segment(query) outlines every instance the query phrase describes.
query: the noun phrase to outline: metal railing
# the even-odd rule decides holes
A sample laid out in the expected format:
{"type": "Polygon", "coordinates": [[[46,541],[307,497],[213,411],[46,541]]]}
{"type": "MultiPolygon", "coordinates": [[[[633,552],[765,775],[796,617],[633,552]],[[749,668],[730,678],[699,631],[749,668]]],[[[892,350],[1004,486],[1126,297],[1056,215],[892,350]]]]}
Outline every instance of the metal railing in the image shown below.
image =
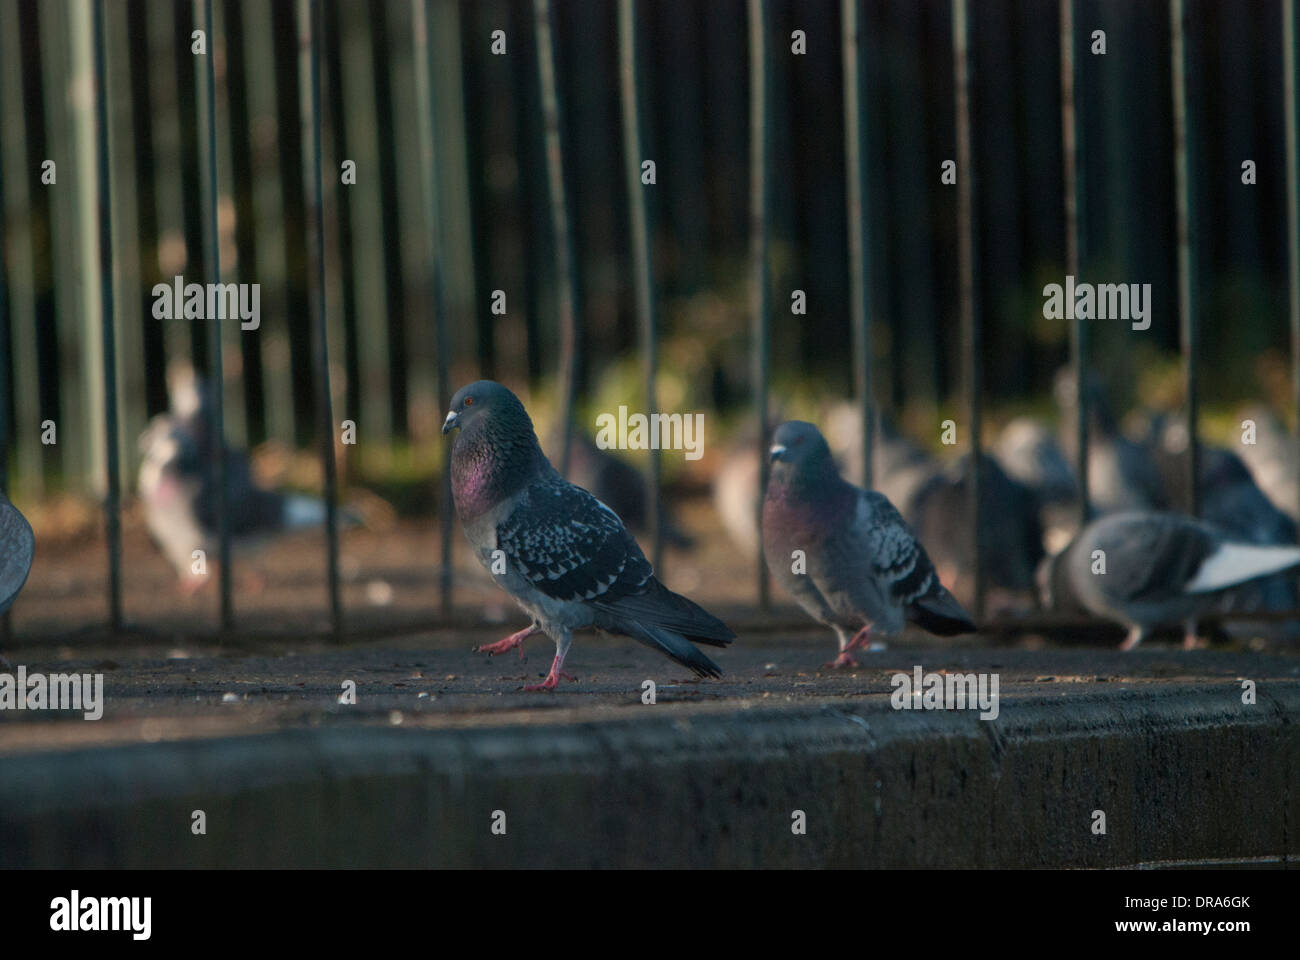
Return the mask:
{"type": "MultiPolygon", "coordinates": [[[[322,143],[322,51],[342,38],[324,36],[326,23],[343,32],[337,7],[323,12],[322,0],[297,0],[305,232],[309,253],[310,359],[326,512],[326,569],[332,634],[345,631],[339,569],[336,445],[326,304],[328,261],[322,143]]],[[[81,0],[70,7],[73,26],[88,13],[92,63],[100,343],[105,451],[103,483],[110,629],[123,629],[120,439],[114,233],[114,178],[111,169],[107,19],[105,0],[81,0]]],[[[873,215],[866,190],[866,145],[880,128],[870,110],[862,39],[866,26],[861,0],[842,0],[841,15],[853,388],[861,419],[862,477],[871,484],[875,400],[870,252],[873,215]]],[[[774,35],[768,0],[747,0],[750,158],[749,253],[753,405],[759,431],[760,490],[766,479],[772,306],[769,240],[773,139],[771,49],[774,35]]],[[[545,178],[560,334],[558,375],[562,470],[567,469],[582,339],[574,232],[566,191],[563,103],[553,40],[553,13],[549,0],[533,0],[533,29],[544,142],[545,178]]],[[[972,142],[972,101],[978,91],[968,0],[950,0],[956,128],[958,273],[966,433],[973,463],[981,451],[984,347],[976,281],[979,271],[977,208],[980,186],[972,142]]],[[[1169,0],[1178,252],[1178,310],[1189,443],[1189,512],[1196,513],[1198,449],[1198,265],[1192,238],[1197,228],[1199,104],[1188,88],[1189,9],[1183,0],[1169,0]]],[[[654,407],[658,346],[657,304],[648,203],[639,178],[645,115],[635,0],[618,0],[619,100],[642,377],[648,408],[654,407]]],[[[443,255],[439,125],[433,0],[411,0],[421,170],[431,245],[431,329],[438,405],[445,410],[451,391],[443,255]]],[[[1067,271],[1077,277],[1087,268],[1086,189],[1087,152],[1078,115],[1079,67],[1077,0],[1059,0],[1060,84],[1067,271]]],[[[195,125],[201,177],[203,271],[211,282],[223,278],[219,218],[215,0],[196,0],[209,55],[195,57],[195,125]]],[[[1297,145],[1297,24],[1295,0],[1281,0],[1293,395],[1300,410],[1300,154],[1297,145]]],[[[1070,361],[1076,381],[1076,460],[1084,520],[1088,519],[1088,392],[1084,387],[1089,355],[1086,320],[1075,319],[1070,329],[1070,361]]],[[[233,625],[229,504],[225,495],[223,443],[215,447],[221,629],[233,625]]],[[[449,471],[444,457],[440,481],[440,614],[446,618],[454,608],[449,471]]],[[[222,330],[211,322],[204,345],[213,393],[211,430],[216,438],[225,438],[222,330]]],[[[10,362],[0,363],[0,490],[7,479],[14,412],[8,407],[10,362]]],[[[647,513],[654,561],[663,562],[659,454],[652,452],[647,513]]],[[[11,342],[5,270],[0,263],[0,342],[11,342]]],[[[978,534],[981,507],[979,469],[971,469],[969,521],[978,534]]],[[[755,558],[757,603],[769,607],[767,573],[760,546],[755,558]]],[[[973,559],[977,620],[982,619],[984,586],[977,548],[973,559]]],[[[336,151],[346,151],[346,126],[336,118],[336,151]]],[[[343,106],[344,94],[331,88],[333,110],[343,106]]],[[[0,234],[8,227],[0,201],[0,234]]]]}

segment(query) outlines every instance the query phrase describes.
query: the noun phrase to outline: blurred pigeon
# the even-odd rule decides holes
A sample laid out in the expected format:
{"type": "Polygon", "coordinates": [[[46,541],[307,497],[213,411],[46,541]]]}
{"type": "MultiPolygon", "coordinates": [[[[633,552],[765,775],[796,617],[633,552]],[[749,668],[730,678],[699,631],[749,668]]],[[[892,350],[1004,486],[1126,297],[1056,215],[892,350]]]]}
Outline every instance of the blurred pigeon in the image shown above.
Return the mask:
{"type": "MultiPolygon", "coordinates": [[[[1264,545],[1294,545],[1297,541],[1297,526],[1291,518],[1275,506],[1258,486],[1244,462],[1231,451],[1208,444],[1199,445],[1198,484],[1199,518],[1209,523],[1233,540],[1264,545]]],[[[1234,613],[1293,610],[1300,606],[1300,591],[1295,574],[1282,573],[1252,581],[1224,594],[1217,612],[1234,613]]],[[[1152,449],[1157,464],[1165,478],[1172,502],[1187,503],[1187,472],[1185,466],[1187,431],[1184,420],[1158,418],[1153,425],[1152,449]]],[[[1264,636],[1276,640],[1300,639],[1300,624],[1294,621],[1268,622],[1229,621],[1224,630],[1236,637],[1264,636]]]]}
{"type": "MultiPolygon", "coordinates": [[[[137,485],[150,535],[180,576],[182,587],[189,593],[205,583],[208,575],[195,572],[194,550],[204,550],[208,566],[216,562],[219,541],[216,511],[215,449],[209,426],[209,401],[202,383],[191,372],[169,373],[170,413],[154,416],[138,440],[142,458],[137,485]]],[[[262,489],[254,480],[248,455],[243,451],[225,447],[226,503],[233,548],[243,554],[281,532],[324,524],[326,503],[318,498],[262,489]]]]}
{"type": "MultiPolygon", "coordinates": [[[[568,479],[609,505],[631,529],[643,532],[648,530],[647,503],[647,482],[637,468],[620,457],[599,447],[585,431],[575,429],[571,435],[569,470],[568,479]]],[[[665,505],[660,503],[659,517],[665,545],[687,550],[694,545],[694,540],[682,529],[665,505]]],[[[560,430],[555,430],[551,440],[551,448],[558,458],[561,441],[560,430]]]]}
{"type": "Polygon", "coordinates": [[[1272,411],[1260,405],[1254,405],[1243,411],[1242,422],[1249,420],[1254,424],[1254,443],[1242,443],[1240,453],[1260,487],[1273,503],[1294,520],[1300,521],[1300,454],[1296,440],[1272,411]]]}
{"type": "Polygon", "coordinates": [[[1133,649],[1158,626],[1184,624],[1188,646],[1194,641],[1188,622],[1216,611],[1223,591],[1300,565],[1300,547],[1255,545],[1233,541],[1209,524],[1177,514],[1148,511],[1128,511],[1107,515],[1087,525],[1062,552],[1045,562],[1039,576],[1045,604],[1055,609],[1081,608],[1103,618],[1118,621],[1130,628],[1121,649],[1133,649]]]}
{"type": "MultiPolygon", "coordinates": [[[[1119,511],[1146,509],[1164,509],[1167,505],[1161,476],[1144,448],[1123,435],[1096,377],[1085,377],[1089,416],[1088,435],[1088,494],[1090,503],[1095,512],[1101,514],[1119,511]]],[[[1056,378],[1056,398],[1062,410],[1061,436],[1062,445],[1071,463],[1077,462],[1076,415],[1078,393],[1073,372],[1067,368],[1060,371],[1056,378]]]]}
{"type": "Polygon", "coordinates": [[[24,516],[0,492],[0,615],[8,610],[25,584],[33,562],[34,550],[34,537],[32,529],[24,516]]]}
{"type": "Polygon", "coordinates": [[[495,655],[520,646],[525,638],[541,630],[556,643],[556,654],[545,682],[524,689],[554,690],[576,628],[590,627],[630,637],[657,650],[701,676],[720,676],[721,670],[690,641],[724,647],[736,637],[728,627],[694,603],[668,590],[653,575],[652,568],[616,513],[585,490],[562,479],[542,452],[530,419],[518,397],[502,385],[484,379],[462,388],[454,397],[442,429],[444,434],[459,427],[451,458],[453,499],[466,536],[490,574],[532,618],[532,626],[479,650],[495,655]]]}
{"type": "MultiPolygon", "coordinates": [[[[751,554],[758,546],[756,512],[759,496],[759,461],[756,449],[756,431],[751,424],[731,446],[714,480],[713,489],[714,504],[730,537],[735,544],[751,554]]],[[[872,451],[873,487],[906,511],[915,493],[939,472],[940,466],[924,449],[899,433],[887,416],[877,412],[872,451]]],[[[861,451],[860,414],[855,406],[843,402],[832,407],[828,414],[830,443],[849,483],[861,483],[861,451]]]]}
{"type": "Polygon", "coordinates": [[[743,432],[738,441],[731,444],[722,459],[722,464],[714,478],[712,487],[714,506],[729,536],[735,545],[751,556],[758,547],[758,532],[757,511],[759,499],[759,457],[754,448],[756,441],[751,437],[747,442],[743,432]]]}
{"type": "MultiPolygon", "coordinates": [[[[876,407],[872,446],[872,461],[873,487],[906,513],[915,493],[940,470],[939,464],[925,449],[902,434],[888,415],[876,407]]],[[[827,415],[827,441],[844,467],[844,476],[851,483],[862,485],[861,452],[862,443],[860,410],[856,405],[844,402],[832,406],[827,415]]]]}
{"type": "Polygon", "coordinates": [[[1078,497],[1078,488],[1073,471],[1053,433],[1045,424],[1031,417],[1021,416],[1010,421],[1000,433],[993,452],[1001,466],[1010,477],[1032,490],[1042,505],[1070,503],[1078,497]]]}
{"type": "Polygon", "coordinates": [[[974,631],[974,624],[941,582],[922,546],[889,500],[878,492],[865,491],[842,480],[825,439],[813,424],[790,420],[776,430],[770,450],[772,469],[763,509],[763,537],[768,566],[775,578],[813,618],[836,631],[841,652],[829,667],[854,667],[853,650],[869,645],[871,635],[888,636],[901,632],[906,620],[942,636],[974,631]]]}
{"type": "MultiPolygon", "coordinates": [[[[1038,499],[1028,487],[1007,475],[992,457],[981,456],[979,553],[990,609],[1034,602],[1035,572],[1044,554],[1038,499]]],[[[933,477],[917,491],[904,515],[919,539],[930,545],[931,560],[960,603],[972,603],[974,596],[972,525],[969,521],[971,457],[967,454],[933,477]]]]}

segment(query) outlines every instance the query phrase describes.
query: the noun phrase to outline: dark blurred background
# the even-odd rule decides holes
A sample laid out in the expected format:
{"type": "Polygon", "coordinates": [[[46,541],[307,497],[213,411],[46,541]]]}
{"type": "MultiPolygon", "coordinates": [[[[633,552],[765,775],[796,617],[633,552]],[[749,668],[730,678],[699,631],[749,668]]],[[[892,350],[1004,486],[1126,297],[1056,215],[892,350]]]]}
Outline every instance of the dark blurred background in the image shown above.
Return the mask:
{"type": "MultiPolygon", "coordinates": [[[[355,469],[430,471],[435,426],[428,234],[418,153],[411,5],[403,0],[326,2],[324,120],[329,316],[337,414],[360,425],[355,469]],[[341,160],[357,161],[357,185],[339,186],[341,160]]],[[[10,460],[17,497],[95,484],[97,401],[91,125],[85,34],[73,4],[0,0],[0,110],[5,211],[4,258],[11,332],[4,349],[15,417],[10,460]],[[43,419],[60,424],[57,447],[38,442],[43,419]],[[57,161],[57,187],[40,182],[45,158],[57,161]]],[[[550,377],[559,360],[531,3],[478,0],[435,3],[437,139],[454,384],[482,375],[517,383],[550,377]],[[506,316],[490,313],[491,291],[506,291],[506,316]],[[491,31],[506,31],[507,55],[491,54],[491,31]]],[[[746,249],[748,61],[742,0],[640,4],[646,156],[657,160],[658,186],[648,192],[668,406],[731,410],[749,397],[746,249]]],[[[289,0],[226,0],[215,5],[220,214],[224,278],[262,284],[262,329],[226,331],[227,431],[234,443],[306,445],[314,433],[295,5],[289,0]]],[[[1191,101],[1201,120],[1194,157],[1206,404],[1286,395],[1285,204],[1279,3],[1191,2],[1191,101]],[[1258,184],[1240,182],[1244,159],[1258,164],[1258,184]]],[[[955,155],[949,3],[900,0],[866,4],[868,199],[879,401],[888,406],[950,403],[958,382],[955,188],[939,184],[940,164],[955,155]]],[[[1042,285],[1063,280],[1064,237],[1057,3],[982,0],[974,5],[974,123],[987,393],[992,404],[1034,402],[1066,356],[1066,323],[1042,319],[1042,285]]],[[[177,275],[204,282],[193,4],[168,0],[125,0],[107,5],[123,452],[129,468],[139,428],[166,404],[165,360],[186,355],[206,370],[205,340],[197,325],[151,318],[151,285],[177,275]]],[[[1123,0],[1078,3],[1087,244],[1083,272],[1093,282],[1151,282],[1154,298],[1152,330],[1136,335],[1121,322],[1093,325],[1093,353],[1116,391],[1173,390],[1177,340],[1168,4],[1123,0]],[[1106,55],[1085,52],[1093,29],[1106,31],[1106,55]]],[[[774,2],[773,375],[778,390],[850,393],[839,2],[774,2]],[[790,290],[807,291],[808,315],[790,315],[790,290]],[[807,55],[790,54],[792,30],[807,32],[807,55]]],[[[608,0],[559,0],[555,7],[568,188],[576,235],[582,346],[579,397],[603,409],[639,390],[617,79],[616,5],[608,0]]]]}

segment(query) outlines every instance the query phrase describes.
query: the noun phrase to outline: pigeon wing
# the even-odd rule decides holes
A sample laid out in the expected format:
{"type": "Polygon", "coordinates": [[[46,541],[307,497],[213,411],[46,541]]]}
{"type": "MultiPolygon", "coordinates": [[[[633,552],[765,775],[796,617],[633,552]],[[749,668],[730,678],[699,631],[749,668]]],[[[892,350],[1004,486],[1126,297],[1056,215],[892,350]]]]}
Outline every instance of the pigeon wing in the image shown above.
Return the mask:
{"type": "Polygon", "coordinates": [[[642,592],[652,576],[652,568],[616,513],[585,490],[557,479],[531,484],[496,528],[497,546],[506,554],[507,562],[544,595],[560,601],[582,602],[600,598],[607,601],[642,592]]]}
{"type": "Polygon", "coordinates": [[[1104,551],[1106,563],[1105,588],[1112,596],[1125,601],[1153,601],[1182,595],[1186,584],[1195,576],[1205,559],[1217,549],[1220,540],[1205,525],[1187,522],[1176,516],[1154,513],[1138,513],[1125,518],[1125,522],[1110,524],[1094,543],[1092,548],[1104,551]]]}

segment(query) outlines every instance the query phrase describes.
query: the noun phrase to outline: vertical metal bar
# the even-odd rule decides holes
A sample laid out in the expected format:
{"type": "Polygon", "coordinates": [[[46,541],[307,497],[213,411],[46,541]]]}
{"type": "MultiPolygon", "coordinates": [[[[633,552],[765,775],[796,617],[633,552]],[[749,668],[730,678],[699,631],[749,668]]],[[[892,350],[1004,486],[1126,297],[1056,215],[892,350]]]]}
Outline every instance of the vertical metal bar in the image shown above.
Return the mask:
{"type": "MultiPolygon", "coordinates": [[[[652,413],[656,408],[655,378],[657,366],[656,306],[645,189],[641,181],[642,146],[640,120],[635,17],[635,0],[619,0],[620,73],[624,156],[630,217],[631,240],[646,410],[652,413]]],[[[652,536],[652,565],[660,571],[663,557],[663,542],[660,515],[661,462],[658,448],[650,450],[650,468],[647,489],[646,517],[652,536]]]]}
{"type": "Polygon", "coordinates": [[[94,88],[100,283],[100,317],[104,371],[104,405],[107,481],[105,506],[109,569],[109,627],[114,632],[120,631],[123,624],[121,566],[120,468],[118,434],[115,331],[114,326],[113,259],[108,130],[108,102],[104,0],[93,0],[94,88]]]}
{"type": "Polygon", "coordinates": [[[867,199],[864,190],[866,179],[866,152],[863,147],[866,118],[864,75],[861,62],[862,38],[859,22],[859,0],[842,0],[842,30],[846,183],[852,321],[854,377],[861,421],[862,486],[869,489],[873,486],[872,457],[874,418],[871,375],[873,366],[872,321],[869,298],[869,247],[867,199]]]}
{"type": "Polygon", "coordinates": [[[1199,459],[1197,374],[1196,367],[1198,320],[1195,297],[1197,263],[1192,240],[1191,176],[1193,167],[1189,154],[1194,132],[1187,99],[1188,77],[1188,52],[1187,48],[1188,16],[1184,0],[1170,0],[1174,139],[1176,191],[1180,340],[1185,377],[1188,454],[1185,464],[1188,493],[1187,513],[1195,517],[1198,512],[1198,463],[1199,459]]]}
{"type": "Polygon", "coordinates": [[[974,531],[972,565],[974,588],[973,616],[977,623],[983,618],[984,598],[984,579],[979,547],[981,495],[982,365],[981,327],[975,285],[977,249],[974,202],[975,174],[971,136],[970,88],[972,75],[967,0],[952,0],[952,18],[957,140],[958,194],[958,248],[960,295],[960,313],[964,356],[965,388],[971,443],[971,465],[969,496],[969,519],[974,531]]]}
{"type": "MultiPolygon", "coordinates": [[[[6,206],[3,175],[4,152],[0,149],[0,504],[6,499],[8,488],[8,451],[10,439],[11,410],[9,405],[10,387],[9,371],[12,357],[9,324],[7,278],[7,237],[5,219],[6,206]]],[[[6,610],[0,617],[0,648],[6,647],[11,639],[11,610],[6,610]]],[[[4,101],[0,98],[0,111],[4,101]]]]}
{"type": "Polygon", "coordinates": [[[1300,141],[1297,128],[1300,124],[1300,53],[1296,0],[1283,0],[1283,63],[1285,148],[1287,177],[1286,183],[1287,195],[1289,305],[1293,375],[1293,397],[1296,405],[1297,427],[1297,443],[1300,443],[1300,141]]]}
{"type": "Polygon", "coordinates": [[[576,280],[571,230],[569,226],[564,176],[560,121],[560,105],[554,61],[551,14],[549,0],[534,0],[535,26],[540,88],[542,103],[555,262],[558,314],[561,338],[560,390],[561,445],[560,472],[567,477],[577,372],[576,280]]]}
{"type": "MultiPolygon", "coordinates": [[[[215,509],[218,528],[220,585],[220,624],[222,633],[229,632],[233,626],[233,608],[229,506],[227,502],[224,413],[224,375],[221,322],[209,317],[207,331],[211,396],[210,425],[213,462],[207,467],[215,471],[216,488],[215,509]]],[[[199,65],[200,77],[197,83],[200,120],[206,120],[198,135],[207,142],[201,163],[205,164],[203,208],[206,230],[204,240],[205,275],[211,283],[221,283],[218,218],[215,71],[216,48],[213,27],[213,0],[200,0],[202,7],[202,22],[207,44],[207,53],[199,65]]]]}
{"type": "MultiPolygon", "coordinates": [[[[445,323],[445,299],[442,265],[442,245],[436,136],[436,120],[432,20],[432,0],[412,0],[413,31],[415,42],[416,83],[420,114],[419,119],[424,169],[428,177],[426,197],[432,254],[431,271],[433,306],[432,325],[436,351],[436,388],[439,412],[446,411],[450,403],[450,391],[445,323]]],[[[453,530],[450,460],[449,456],[443,458],[439,515],[440,525],[440,610],[444,617],[451,613],[453,576],[452,540],[453,530]]]]}
{"type": "Polygon", "coordinates": [[[748,0],[750,87],[750,290],[752,317],[754,402],[758,428],[757,453],[759,465],[758,497],[754,506],[758,543],[756,565],[759,607],[766,611],[770,605],[768,573],[762,547],[762,505],[769,476],[768,434],[769,318],[770,279],[768,257],[769,166],[771,153],[767,56],[767,14],[765,0],[748,0]]]}
{"type": "MultiPolygon", "coordinates": [[[[358,355],[356,263],[354,253],[354,216],[351,189],[337,191],[337,228],[339,249],[341,309],[343,314],[345,390],[344,409],[348,418],[358,420],[361,407],[361,374],[358,355]]],[[[340,161],[353,158],[349,142],[349,128],[344,89],[343,66],[344,62],[340,0],[329,0],[324,9],[324,33],[322,39],[325,46],[327,96],[331,120],[333,155],[340,161]]],[[[243,0],[227,0],[237,6],[243,0]]],[[[351,451],[344,451],[354,460],[355,456],[351,451]]],[[[345,476],[349,465],[345,461],[345,476]]]]}
{"type": "MultiPolygon", "coordinates": [[[[1060,0],[1060,74],[1064,176],[1064,197],[1067,273],[1079,281],[1085,246],[1084,201],[1084,172],[1081,145],[1082,126],[1079,122],[1075,93],[1079,72],[1075,44],[1075,0],[1060,0]]],[[[1076,317],[1070,328],[1070,364],[1074,372],[1076,392],[1075,411],[1076,465],[1079,481],[1080,527],[1088,523],[1091,517],[1088,483],[1088,392],[1085,386],[1088,368],[1086,320],[1076,317]]]]}
{"type": "Polygon", "coordinates": [[[325,307],[325,271],[322,211],[323,203],[320,62],[321,15],[320,0],[298,0],[300,88],[306,185],[311,190],[306,208],[306,229],[312,274],[309,286],[314,377],[326,505],[327,569],[332,635],[336,639],[341,637],[343,629],[340,586],[337,517],[337,483],[334,444],[335,434],[329,376],[328,340],[325,307]]]}

